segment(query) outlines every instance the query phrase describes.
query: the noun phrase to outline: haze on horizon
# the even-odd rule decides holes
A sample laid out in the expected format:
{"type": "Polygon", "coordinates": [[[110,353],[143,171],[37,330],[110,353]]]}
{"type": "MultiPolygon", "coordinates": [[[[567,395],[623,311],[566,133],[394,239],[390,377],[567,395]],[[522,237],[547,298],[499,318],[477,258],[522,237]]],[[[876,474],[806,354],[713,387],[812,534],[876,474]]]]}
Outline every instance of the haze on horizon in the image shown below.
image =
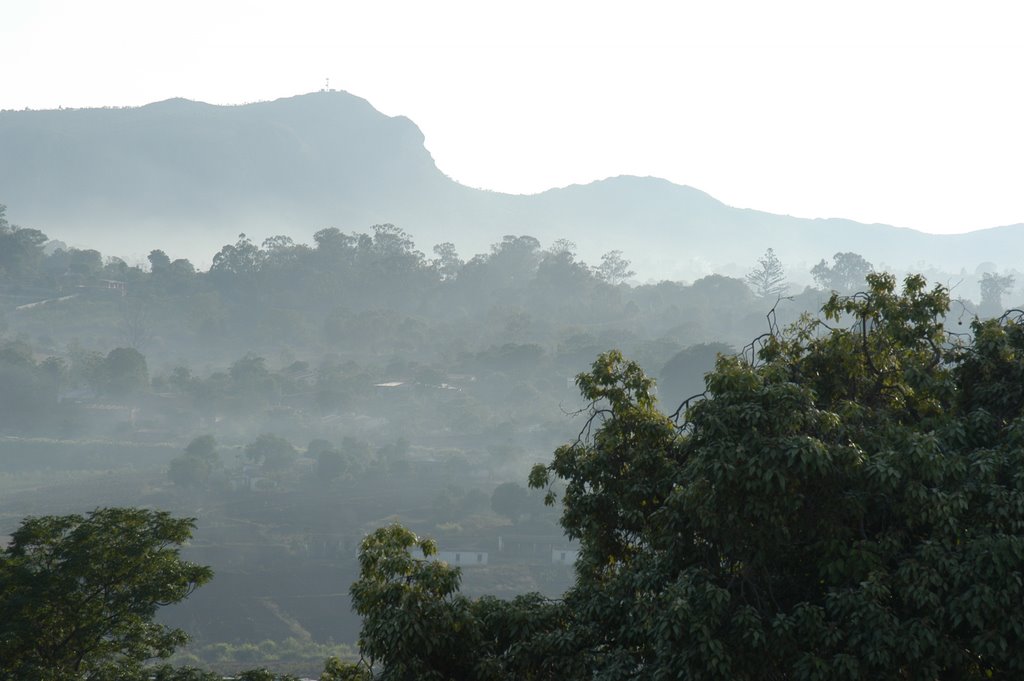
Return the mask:
{"type": "Polygon", "coordinates": [[[284,6],[269,2],[155,3],[11,0],[0,28],[0,63],[7,64],[0,104],[5,109],[140,105],[177,96],[224,105],[274,99],[328,87],[357,94],[388,115],[406,115],[419,126],[440,169],[463,184],[502,192],[527,193],[624,174],[653,175],[696,187],[731,205],[805,217],[841,217],[944,234],[1024,222],[1024,128],[1019,124],[1024,94],[1015,84],[1024,55],[1017,6],[1007,1],[966,8],[952,3],[859,3],[839,10],[796,0],[779,3],[634,3],[627,14],[611,3],[507,4],[391,2],[354,6],[304,0],[284,6]]]}

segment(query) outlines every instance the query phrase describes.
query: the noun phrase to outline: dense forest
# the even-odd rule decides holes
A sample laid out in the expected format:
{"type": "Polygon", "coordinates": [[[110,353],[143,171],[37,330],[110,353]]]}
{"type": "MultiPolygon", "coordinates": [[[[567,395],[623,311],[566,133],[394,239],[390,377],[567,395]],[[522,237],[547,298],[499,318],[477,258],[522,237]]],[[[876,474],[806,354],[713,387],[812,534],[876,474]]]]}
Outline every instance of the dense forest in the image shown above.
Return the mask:
{"type": "Polygon", "coordinates": [[[379,529],[361,543],[361,577],[352,587],[353,602],[364,619],[358,664],[329,666],[323,678],[446,679],[916,679],[1013,679],[1024,673],[1024,534],[1024,456],[1019,433],[1024,412],[1024,312],[972,323],[970,337],[945,329],[949,293],[917,276],[907,277],[900,291],[892,275],[870,274],[864,293],[831,297],[823,316],[763,336],[751,358],[722,357],[707,378],[707,394],[668,418],[655,408],[651,379],[618,352],[603,353],[577,381],[590,415],[579,436],[530,472],[530,487],[547,490],[546,503],[562,502],[561,526],[581,543],[573,586],[555,600],[534,593],[506,601],[459,594],[459,571],[432,559],[438,547],[397,524],[379,529]]]}
{"type": "MultiPolygon", "coordinates": [[[[428,257],[407,233],[391,224],[363,232],[317,231],[312,244],[240,235],[200,271],[189,261],[153,248],[146,264],[52,242],[42,231],[12,225],[0,205],[0,536],[31,546],[24,518],[88,513],[101,506],[164,509],[178,517],[196,518],[170,540],[215,575],[195,595],[153,613],[167,627],[192,636],[171,662],[227,673],[264,666],[281,673],[320,674],[324,658],[336,659],[325,674],[356,679],[371,668],[388,678],[658,678],[652,671],[711,666],[708,678],[768,678],[747,672],[749,660],[722,660],[738,639],[760,641],[748,649],[752,660],[777,647],[772,678],[899,678],[885,662],[908,654],[857,647],[849,620],[871,604],[856,594],[834,611],[813,566],[851,587],[910,569],[907,556],[934,571],[926,545],[946,511],[914,496],[918,484],[941,499],[970,492],[992,504],[1020,498],[1011,450],[1019,398],[999,375],[1019,370],[1019,327],[1015,317],[971,323],[1000,315],[1013,277],[984,270],[976,303],[911,278],[900,298],[892,280],[855,253],[825,254],[809,274],[817,286],[797,288],[786,280],[782,264],[770,249],[740,278],[711,275],[689,283],[636,284],[630,264],[618,250],[586,264],[571,243],[508,235],[484,253],[463,259],[449,242],[434,247],[428,257]],[[699,484],[732,490],[730,499],[777,495],[779,505],[809,487],[861,495],[819,522],[765,500],[744,510],[700,496],[699,484]],[[921,455],[940,468],[906,469],[903,463],[872,457],[872,467],[858,467],[854,453],[888,453],[891,443],[938,437],[941,444],[921,455]],[[405,617],[388,588],[418,585],[433,628],[407,631],[387,617],[405,617]],[[704,609],[703,620],[643,620],[640,611],[676,608],[651,599],[671,580],[677,602],[704,609]],[[683,624],[707,631],[705,650],[664,644],[687,659],[664,658],[658,643],[680,638],[683,624]],[[992,457],[993,478],[976,481],[939,456],[992,457]],[[786,581],[774,561],[830,555],[786,581]],[[863,529],[857,556],[829,554],[822,547],[863,529]],[[744,469],[726,450],[764,453],[764,469],[744,469]],[[801,456],[800,474],[769,467],[773,456],[801,456]],[[437,666],[445,650],[476,650],[454,667],[437,666]],[[881,656],[858,671],[843,672],[846,656],[881,656]],[[733,534],[725,527],[695,524],[737,516],[733,534]],[[595,612],[613,628],[594,628],[581,613],[595,612]],[[436,629],[438,621],[457,623],[465,637],[436,629]],[[862,336],[833,330],[860,320],[862,336]],[[813,367],[839,367],[828,384],[813,367]],[[361,654],[375,667],[345,667],[361,654]],[[607,609],[630,593],[628,609],[607,609]],[[782,558],[770,547],[798,546],[782,558]]],[[[971,674],[1019,672],[1019,660],[992,657],[964,630],[1003,621],[998,640],[1013,651],[1020,635],[997,601],[981,612],[949,612],[969,624],[921,624],[920,605],[954,597],[947,580],[885,626],[925,626],[919,638],[905,645],[953,645],[949,665],[971,674]]],[[[1019,508],[957,525],[1005,553],[1010,573],[1019,567],[1019,508]]]]}

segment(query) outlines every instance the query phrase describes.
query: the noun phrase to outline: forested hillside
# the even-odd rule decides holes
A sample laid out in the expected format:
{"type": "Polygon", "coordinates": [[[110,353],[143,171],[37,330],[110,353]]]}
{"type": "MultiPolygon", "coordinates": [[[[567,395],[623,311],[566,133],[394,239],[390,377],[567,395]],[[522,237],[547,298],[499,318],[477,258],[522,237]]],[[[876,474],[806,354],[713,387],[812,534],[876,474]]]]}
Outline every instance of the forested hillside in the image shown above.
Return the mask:
{"type": "MultiPolygon", "coordinates": [[[[575,559],[587,549],[581,534],[558,525],[558,509],[543,506],[543,492],[525,486],[529,469],[582,432],[594,397],[578,393],[576,376],[609,348],[617,348],[657,381],[647,405],[662,419],[707,389],[704,378],[720,355],[756,359],[752,340],[819,311],[833,290],[846,294],[863,288],[874,265],[857,253],[824,254],[808,274],[816,286],[794,286],[773,249],[748,262],[742,278],[711,275],[686,283],[635,284],[632,263],[618,250],[586,263],[570,241],[509,234],[478,255],[464,259],[450,242],[421,253],[408,232],[387,223],[356,232],[322,228],[308,244],[281,235],[258,242],[242,234],[210,254],[211,267],[199,268],[178,254],[150,248],[144,268],[98,252],[51,241],[41,230],[16,226],[0,212],[0,535],[13,533],[25,517],[88,512],[99,506],[157,507],[197,521],[182,556],[213,569],[216,577],[190,600],[158,611],[158,620],[188,632],[194,640],[175,660],[229,673],[263,663],[278,670],[314,674],[330,654],[352,659],[361,621],[350,611],[348,586],[360,577],[357,553],[364,536],[396,521],[437,541],[440,559],[461,568],[464,595],[554,599],[573,584],[575,559]]],[[[1013,276],[985,273],[978,282],[984,298],[954,300],[944,318],[951,327],[998,311],[1012,300],[1013,276]]]]}
{"type": "Polygon", "coordinates": [[[731,207],[696,189],[649,177],[617,177],[522,197],[460,186],[436,167],[420,130],[408,118],[384,116],[364,100],[344,92],[325,91],[279,100],[227,107],[175,99],[136,108],[0,112],[0,197],[27,223],[79,248],[93,248],[134,262],[156,247],[208,266],[210,253],[242,231],[258,242],[276,233],[307,242],[315,231],[332,226],[346,232],[379,223],[395,223],[415,234],[422,244],[452,242],[464,254],[483,252],[506,234],[531,234],[547,244],[561,237],[576,241],[584,258],[595,263],[603,252],[622,249],[643,282],[665,278],[693,280],[712,273],[742,276],[748,264],[772,246],[786,263],[794,280],[808,284],[807,272],[821,257],[852,250],[893,271],[920,271],[927,268],[951,272],[950,287],[983,264],[1003,271],[1018,265],[1011,255],[1024,249],[1024,226],[1017,225],[943,237],[884,225],[866,225],[840,219],[806,219],[731,207]]]}

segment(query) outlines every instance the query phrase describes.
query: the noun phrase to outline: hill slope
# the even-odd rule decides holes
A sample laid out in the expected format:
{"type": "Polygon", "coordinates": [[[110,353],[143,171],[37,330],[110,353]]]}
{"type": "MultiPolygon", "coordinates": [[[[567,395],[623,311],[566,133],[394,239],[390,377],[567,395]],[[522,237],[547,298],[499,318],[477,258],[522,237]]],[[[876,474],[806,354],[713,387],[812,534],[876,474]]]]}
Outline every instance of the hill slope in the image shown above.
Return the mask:
{"type": "Polygon", "coordinates": [[[547,243],[561,237],[577,242],[582,256],[593,263],[605,250],[622,249],[643,277],[691,278],[711,270],[742,273],[770,246],[796,271],[838,251],[854,250],[876,263],[898,268],[919,266],[924,262],[953,272],[988,260],[1007,268],[1024,245],[1024,224],[953,236],[938,236],[882,225],[866,225],[839,219],[809,220],[729,207],[700,191],[655,178],[621,177],[524,196],[476,190],[455,183],[436,168],[418,128],[405,117],[386,117],[362,99],[343,92],[321,92],[268,102],[226,107],[175,99],[136,108],[0,112],[0,201],[9,205],[9,217],[71,243],[139,260],[154,247],[206,264],[220,246],[244,231],[257,240],[277,233],[306,241],[321,227],[363,231],[374,223],[393,222],[413,234],[422,251],[441,241],[454,241],[464,257],[483,250],[507,233],[530,234],[547,243]]]}

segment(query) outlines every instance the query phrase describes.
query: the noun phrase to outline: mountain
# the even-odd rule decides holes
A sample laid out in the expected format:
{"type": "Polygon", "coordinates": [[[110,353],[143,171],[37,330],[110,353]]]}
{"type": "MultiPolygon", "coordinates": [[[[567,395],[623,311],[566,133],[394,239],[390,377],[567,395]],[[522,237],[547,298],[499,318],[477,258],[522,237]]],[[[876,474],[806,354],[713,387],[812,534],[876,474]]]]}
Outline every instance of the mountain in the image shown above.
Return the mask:
{"type": "Polygon", "coordinates": [[[453,241],[464,257],[483,251],[506,234],[531,234],[546,244],[561,237],[577,242],[581,257],[592,263],[606,250],[622,249],[642,277],[692,278],[713,270],[735,274],[744,273],[769,246],[794,270],[805,273],[814,262],[840,251],[856,251],[875,263],[898,269],[932,267],[955,272],[987,261],[1005,269],[1016,264],[1011,258],[1024,248],[1024,223],[953,236],[939,236],[883,225],[867,225],[840,219],[803,219],[731,207],[696,189],[649,177],[617,177],[525,196],[470,189],[453,181],[436,168],[420,130],[408,118],[384,116],[365,100],[343,92],[320,92],[268,102],[224,107],[175,98],[136,108],[120,108],[0,112],[0,202],[7,204],[9,218],[72,244],[140,261],[153,247],[204,265],[221,246],[245,232],[256,241],[280,233],[308,243],[313,232],[330,225],[346,231],[364,231],[375,223],[392,222],[412,234],[423,251],[442,241],[453,241]]]}
{"type": "Polygon", "coordinates": [[[23,224],[35,226],[58,238],[82,244],[111,244],[111,253],[127,247],[142,253],[165,244],[171,250],[189,249],[192,257],[209,258],[218,247],[244,230],[257,237],[283,233],[306,236],[325,226],[364,228],[371,223],[407,218],[405,208],[458,186],[439,173],[424,145],[422,133],[408,119],[384,117],[364,100],[342,93],[321,93],[271,102],[225,108],[176,98],[138,108],[0,112],[0,199],[23,224]],[[390,206],[401,207],[397,216],[385,208],[390,206]]]}

